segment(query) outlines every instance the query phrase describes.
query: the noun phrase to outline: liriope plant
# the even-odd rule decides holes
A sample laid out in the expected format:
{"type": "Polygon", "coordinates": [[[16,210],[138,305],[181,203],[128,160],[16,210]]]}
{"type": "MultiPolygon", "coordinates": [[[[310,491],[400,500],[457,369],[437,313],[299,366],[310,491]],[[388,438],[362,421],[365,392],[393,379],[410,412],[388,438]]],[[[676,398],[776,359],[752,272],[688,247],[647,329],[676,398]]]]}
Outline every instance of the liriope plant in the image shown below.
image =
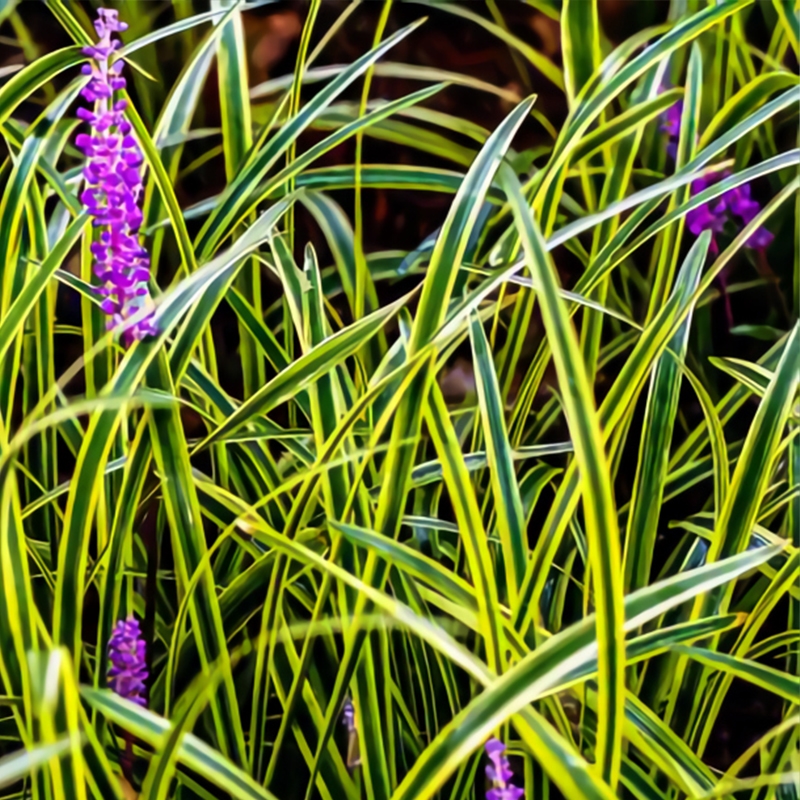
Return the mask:
{"type": "Polygon", "coordinates": [[[6,144],[0,212],[0,798],[206,798],[424,800],[768,798],[798,798],[800,451],[798,428],[800,270],[797,213],[797,10],[784,0],[669,3],[667,20],[612,46],[594,0],[530,3],[560,29],[561,66],[515,32],[509,4],[376,3],[377,25],[352,63],[321,66],[327,46],[366,10],[353,1],[326,32],[318,0],[305,6],[293,73],[252,84],[246,32],[264,2],[176,0],[170,8],[126,1],[113,9],[49,0],[33,13],[12,3],[0,14],[26,53],[26,64],[1,75],[0,131],[6,144]],[[452,16],[499,40],[533,92],[562,91],[568,115],[558,127],[528,97],[450,69],[404,63],[394,54],[452,16]],[[369,199],[373,190],[438,192],[449,204],[436,231],[409,249],[365,247],[369,199]],[[737,332],[768,340],[756,362],[715,350],[711,321],[731,315],[731,296],[758,290],[770,259],[779,271],[779,310],[737,332]],[[726,761],[712,750],[725,705],[741,686],[771,700],[776,718],[726,761]],[[436,101],[453,86],[497,96],[511,107],[494,130],[440,110],[436,101]],[[366,162],[372,140],[439,166],[366,162]],[[418,90],[391,100],[374,98],[374,78],[422,81],[418,90]],[[470,364],[466,397],[453,401],[444,378],[459,356],[470,364]],[[213,196],[184,202],[183,182],[209,172],[213,196]],[[72,44],[38,54],[36,18],[72,44]],[[235,324],[237,364],[225,363],[220,320],[235,324]],[[750,261],[760,280],[730,283],[729,266],[750,261]],[[204,102],[217,91],[220,126],[203,128],[204,102]],[[770,32],[763,48],[746,35],[765,23],[770,32]],[[550,137],[524,149],[532,125],[550,137]]]}

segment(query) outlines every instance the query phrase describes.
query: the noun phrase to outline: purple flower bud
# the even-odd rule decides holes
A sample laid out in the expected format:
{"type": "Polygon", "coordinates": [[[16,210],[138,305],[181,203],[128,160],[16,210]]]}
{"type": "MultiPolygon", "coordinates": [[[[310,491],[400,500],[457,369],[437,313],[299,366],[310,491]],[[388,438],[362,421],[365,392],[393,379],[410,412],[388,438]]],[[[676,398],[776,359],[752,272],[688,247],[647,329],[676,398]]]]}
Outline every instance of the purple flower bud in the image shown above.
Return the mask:
{"type": "Polygon", "coordinates": [[[99,132],[105,132],[114,122],[113,114],[106,113],[95,118],[93,125],[94,129],[99,132]]]}
{"type": "Polygon", "coordinates": [[[95,202],[94,191],[91,189],[85,189],[80,196],[81,203],[86,206],[94,205],[96,201],[95,202]]]}
{"type": "Polygon", "coordinates": [[[722,231],[725,223],[725,218],[724,214],[717,214],[712,211],[707,203],[687,213],[686,218],[687,227],[694,236],[699,236],[704,230],[710,230],[712,234],[710,249],[715,255],[718,251],[718,246],[713,234],[718,233],[722,231]]]}
{"type": "Polygon", "coordinates": [[[761,225],[754,232],[745,243],[745,246],[752,249],[762,250],[767,248],[774,239],[774,235],[761,225]]]}
{"type": "Polygon", "coordinates": [[[760,205],[755,201],[751,199],[751,188],[749,184],[744,184],[731,189],[722,196],[722,200],[726,203],[732,214],[740,217],[743,224],[747,224],[760,212],[760,205]]]}
{"type": "Polygon", "coordinates": [[[141,178],[137,169],[129,168],[118,171],[128,187],[133,188],[141,185],[141,178]]]}
{"type": "Polygon", "coordinates": [[[507,758],[504,754],[506,748],[503,742],[493,737],[486,742],[485,749],[491,763],[486,768],[486,777],[493,783],[493,787],[486,792],[486,800],[518,800],[524,796],[524,790],[510,783],[513,773],[507,758]]]}
{"type": "MultiPolygon", "coordinates": [[[[130,136],[131,126],[124,118],[127,99],[114,100],[114,92],[125,87],[125,79],[120,77],[124,64],[121,58],[109,66],[108,59],[122,44],[111,35],[125,30],[127,25],[119,21],[117,11],[100,8],[95,26],[99,39],[96,45],[85,48],[83,52],[98,63],[82,67],[82,73],[92,78],[82,92],[83,96],[94,104],[94,110],[79,108],[76,115],[92,127],[93,135],[79,134],[75,141],[89,160],[82,173],[91,187],[81,193],[81,201],[92,218],[93,226],[99,230],[99,242],[92,243],[91,250],[95,260],[93,268],[102,284],[96,289],[104,299],[100,307],[109,315],[108,326],[128,325],[123,335],[126,346],[156,332],[151,313],[132,325],[128,322],[132,316],[141,316],[150,303],[147,283],[150,279],[149,262],[146,251],[138,242],[137,234],[142,221],[142,213],[139,207],[142,183],[139,167],[143,159],[134,137],[130,136]]],[[[118,665],[126,663],[127,657],[118,656],[118,665]]]]}
{"type": "Polygon", "coordinates": [[[89,87],[93,93],[97,95],[97,97],[108,98],[112,97],[112,92],[109,86],[100,78],[96,78],[90,82],[89,87]]]}
{"type": "Polygon", "coordinates": [[[342,721],[349,733],[355,730],[355,712],[352,701],[349,698],[345,701],[342,713],[342,721]]]}

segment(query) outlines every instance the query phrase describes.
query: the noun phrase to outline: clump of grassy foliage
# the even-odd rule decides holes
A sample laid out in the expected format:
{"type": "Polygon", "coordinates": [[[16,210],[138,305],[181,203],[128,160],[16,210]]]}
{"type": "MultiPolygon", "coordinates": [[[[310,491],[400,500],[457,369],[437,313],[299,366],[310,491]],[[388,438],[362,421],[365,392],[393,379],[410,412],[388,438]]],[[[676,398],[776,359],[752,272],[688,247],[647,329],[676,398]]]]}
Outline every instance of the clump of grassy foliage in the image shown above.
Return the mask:
{"type": "Polygon", "coordinates": [[[328,44],[365,10],[355,1],[328,31],[319,26],[320,0],[307,4],[293,73],[252,86],[245,28],[264,3],[120,3],[126,76],[124,117],[143,159],[141,244],[149,251],[154,312],[138,340],[108,330],[91,264],[98,233],[83,205],[84,177],[75,110],[96,9],[62,0],[39,5],[7,3],[0,16],[27,56],[0,84],[0,130],[5,143],[0,218],[0,798],[94,798],[464,800],[524,787],[526,797],[584,799],[798,798],[798,640],[800,636],[800,408],[800,257],[797,189],[798,24],[791,1],[672,2],[667,20],[613,46],[600,26],[597,0],[530,3],[561,32],[561,64],[525,42],[505,21],[508,4],[374,4],[372,41],[352,63],[321,67],[328,44]],[[424,27],[458,18],[501,40],[529,85],[563,91],[567,119],[557,125],[520,95],[493,130],[436,108],[448,91],[514,93],[464,75],[392,60],[424,27]],[[436,193],[450,204],[433,234],[409,248],[365,246],[374,191],[436,193]],[[727,760],[718,754],[719,731],[745,726],[736,704],[755,693],[772,711],[727,760]],[[747,216],[712,229],[690,221],[735,193],[747,216]],[[386,102],[372,92],[374,75],[423,85],[386,102]],[[456,361],[475,384],[456,402],[444,388],[443,376],[456,361]],[[733,328],[722,309],[750,297],[753,313],[733,328]],[[36,44],[44,28],[72,43],[55,50],[36,44]],[[209,94],[219,103],[219,126],[204,125],[209,94]],[[394,147],[418,153],[419,165],[391,160],[394,147]],[[373,140],[384,141],[385,163],[366,159],[373,140]],[[549,134],[529,147],[517,145],[533,127],[549,134]],[[214,187],[203,199],[185,197],[191,183],[214,187]],[[485,775],[487,740],[496,772],[485,775]],[[121,689],[128,668],[138,688],[121,689]],[[418,8],[432,18],[404,22],[418,8]]]}

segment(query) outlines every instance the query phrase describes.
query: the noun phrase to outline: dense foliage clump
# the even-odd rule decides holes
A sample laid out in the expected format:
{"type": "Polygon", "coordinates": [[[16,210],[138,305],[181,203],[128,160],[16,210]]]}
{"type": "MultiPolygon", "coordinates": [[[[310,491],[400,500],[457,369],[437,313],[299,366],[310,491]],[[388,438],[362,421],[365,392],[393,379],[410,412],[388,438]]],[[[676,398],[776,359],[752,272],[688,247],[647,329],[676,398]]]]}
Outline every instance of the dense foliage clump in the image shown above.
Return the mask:
{"type": "Polygon", "coordinates": [[[0,223],[0,800],[112,798],[279,800],[557,800],[797,799],[800,612],[800,228],[798,26],[792,3],[737,0],[621,4],[591,0],[468,3],[200,2],[91,4],[51,0],[0,8],[0,132],[5,143],[0,223]]]}

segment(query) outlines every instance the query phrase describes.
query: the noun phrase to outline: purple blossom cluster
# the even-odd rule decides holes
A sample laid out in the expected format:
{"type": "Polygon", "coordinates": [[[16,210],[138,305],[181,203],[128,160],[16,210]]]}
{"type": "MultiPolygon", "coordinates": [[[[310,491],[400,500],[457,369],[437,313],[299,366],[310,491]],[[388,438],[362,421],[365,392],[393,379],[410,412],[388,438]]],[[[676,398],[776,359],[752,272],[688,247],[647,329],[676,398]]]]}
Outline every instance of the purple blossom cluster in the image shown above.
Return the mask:
{"type": "Polygon", "coordinates": [[[116,694],[141,706],[146,706],[145,691],[145,683],[148,677],[146,666],[146,646],[137,620],[132,617],[126,620],[120,620],[115,627],[108,645],[108,657],[111,665],[107,673],[108,685],[116,694]]]}
{"type": "Polygon", "coordinates": [[[486,753],[491,763],[486,766],[486,776],[494,786],[486,792],[486,800],[519,800],[524,794],[524,789],[515,786],[510,782],[514,775],[507,758],[504,754],[506,747],[504,743],[496,738],[492,737],[485,744],[486,753]]]}
{"type": "MultiPolygon", "coordinates": [[[[719,248],[714,235],[723,231],[726,222],[730,221],[742,228],[752,221],[761,209],[757,201],[752,199],[750,185],[746,183],[726,192],[714,201],[703,204],[687,213],[686,218],[687,227],[694,236],[698,236],[705,230],[711,231],[712,235],[710,249],[713,254],[718,254],[719,248]]],[[[667,135],[667,153],[674,160],[677,155],[677,147],[679,139],[683,100],[674,104],[664,113],[660,130],[667,135]]],[[[756,229],[746,242],[745,246],[752,249],[762,250],[769,246],[775,236],[762,226],[756,229]]],[[[729,176],[731,172],[723,172],[703,177],[691,182],[691,195],[695,196],[717,181],[729,176]]]]}
{"type": "MultiPolygon", "coordinates": [[[[731,218],[742,227],[751,222],[761,209],[760,204],[751,198],[751,186],[745,183],[727,191],[714,201],[703,204],[687,213],[686,218],[687,226],[693,235],[698,236],[705,230],[710,230],[712,234],[710,249],[714,254],[718,253],[718,246],[713,235],[722,231],[726,222],[731,218]]],[[[752,249],[765,249],[773,241],[774,235],[761,225],[753,233],[745,242],[745,246],[752,249]]],[[[729,172],[701,177],[692,182],[691,193],[694,197],[714,183],[728,176],[729,172]]]]}
{"type": "MultiPolygon", "coordinates": [[[[102,284],[97,290],[104,298],[100,308],[109,315],[108,329],[116,328],[152,304],[147,286],[150,276],[149,257],[138,236],[143,217],[138,203],[142,190],[141,166],[143,158],[129,123],[123,116],[128,103],[125,99],[114,100],[114,93],[124,88],[127,82],[121,75],[123,60],[109,64],[110,57],[120,46],[120,40],[111,36],[128,28],[114,10],[99,9],[95,27],[100,41],[82,51],[94,61],[82,67],[82,72],[92,78],[81,94],[94,108],[78,108],[77,116],[89,124],[92,133],[80,133],[75,142],[88,159],[83,174],[88,185],[81,195],[81,202],[93,219],[93,225],[101,230],[99,239],[91,244],[95,274],[102,284]]],[[[151,312],[138,321],[125,327],[124,338],[126,346],[156,332],[151,312]]]]}

